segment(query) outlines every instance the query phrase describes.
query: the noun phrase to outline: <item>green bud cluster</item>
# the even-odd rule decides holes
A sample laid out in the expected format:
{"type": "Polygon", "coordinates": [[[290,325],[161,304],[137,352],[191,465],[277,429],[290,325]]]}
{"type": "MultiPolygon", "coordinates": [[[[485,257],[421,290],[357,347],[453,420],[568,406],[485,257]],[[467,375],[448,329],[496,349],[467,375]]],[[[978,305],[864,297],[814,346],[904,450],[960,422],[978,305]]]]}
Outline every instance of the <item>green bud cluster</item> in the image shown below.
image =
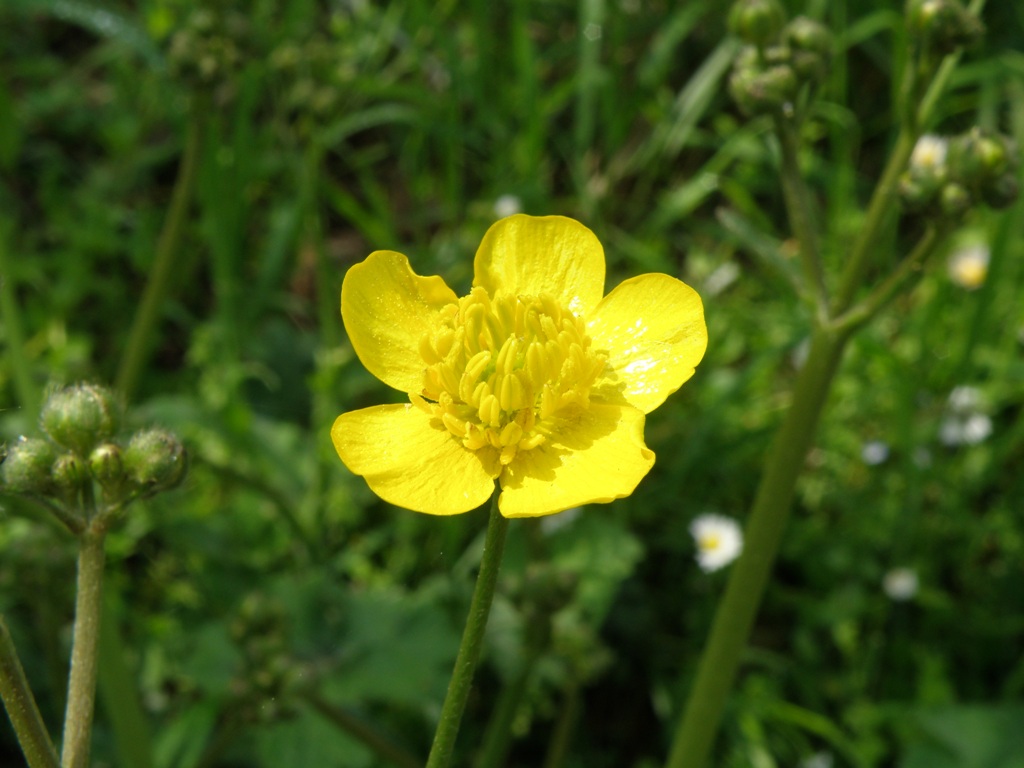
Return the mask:
{"type": "Polygon", "coordinates": [[[10,447],[0,466],[0,490],[45,499],[62,521],[74,529],[79,529],[95,515],[117,511],[133,499],[173,487],[183,479],[187,469],[187,456],[183,445],[174,435],[164,430],[148,429],[136,432],[124,447],[115,440],[122,423],[122,405],[108,388],[89,383],[83,383],[56,390],[47,399],[41,411],[40,422],[45,438],[23,437],[10,447]],[[99,487],[102,504],[97,506],[94,485],[99,487]]]}
{"type": "Polygon", "coordinates": [[[961,47],[967,47],[979,41],[984,33],[984,26],[977,16],[970,13],[959,0],[908,0],[906,7],[906,20],[907,28],[913,42],[929,55],[943,56],[953,52],[961,47]]]}
{"type": "Polygon", "coordinates": [[[907,208],[932,217],[959,218],[978,204],[986,204],[994,208],[1004,208],[1016,200],[1019,190],[1018,172],[1020,159],[1017,145],[1009,137],[975,128],[966,133],[947,139],[930,136],[922,137],[912,155],[909,166],[900,179],[900,195],[907,208]]]}
{"type": "Polygon", "coordinates": [[[191,7],[185,14],[180,24],[168,38],[168,57],[171,73],[196,90],[212,90],[225,99],[233,89],[234,77],[248,59],[253,58],[253,42],[251,26],[245,8],[232,0],[220,0],[191,7]]]}
{"type": "Polygon", "coordinates": [[[729,93],[742,111],[749,116],[784,112],[794,103],[803,87],[820,85],[825,79],[832,48],[832,35],[824,25],[806,17],[797,17],[787,22],[781,5],[775,0],[741,0],[732,7],[729,18],[730,30],[747,43],[737,56],[729,82],[729,93]]]}

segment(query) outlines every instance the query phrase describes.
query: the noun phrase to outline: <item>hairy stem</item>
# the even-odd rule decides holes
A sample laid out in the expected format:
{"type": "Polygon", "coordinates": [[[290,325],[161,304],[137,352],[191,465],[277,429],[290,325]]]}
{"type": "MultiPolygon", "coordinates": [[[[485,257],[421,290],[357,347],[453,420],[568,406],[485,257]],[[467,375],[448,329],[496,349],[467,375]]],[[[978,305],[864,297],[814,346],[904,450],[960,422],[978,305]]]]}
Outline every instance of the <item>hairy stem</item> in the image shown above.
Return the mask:
{"type": "Polygon", "coordinates": [[[61,764],[63,768],[86,768],[89,764],[90,743],[97,678],[98,646],[101,620],[102,598],[102,581],[105,557],[104,545],[105,530],[91,526],[80,537],[76,605],[67,703],[61,764]]]}
{"type": "Polygon", "coordinates": [[[482,643],[504,549],[509,521],[501,515],[498,509],[499,490],[492,497],[489,521],[486,535],[483,555],[462,639],[426,768],[447,768],[451,763],[455,742],[482,647],[482,643]]]}
{"type": "Polygon", "coordinates": [[[16,650],[2,615],[0,615],[0,694],[29,768],[58,768],[58,758],[25,675],[16,650]]]}

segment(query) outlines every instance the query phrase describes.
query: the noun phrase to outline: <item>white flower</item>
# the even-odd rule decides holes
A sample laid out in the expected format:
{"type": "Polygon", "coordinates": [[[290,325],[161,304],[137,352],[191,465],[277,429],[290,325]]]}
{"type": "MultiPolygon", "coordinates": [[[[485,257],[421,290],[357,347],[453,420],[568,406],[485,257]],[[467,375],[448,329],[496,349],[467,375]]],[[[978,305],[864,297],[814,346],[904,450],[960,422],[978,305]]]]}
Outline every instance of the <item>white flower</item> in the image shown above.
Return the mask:
{"type": "Polygon", "coordinates": [[[521,212],[522,210],[522,204],[520,198],[515,195],[509,194],[505,194],[500,196],[495,200],[493,208],[497,219],[505,218],[521,212]]]}
{"type": "Polygon", "coordinates": [[[990,252],[987,245],[976,243],[956,250],[949,258],[948,265],[949,276],[954,283],[967,290],[975,290],[983,284],[987,275],[990,258],[990,252]]]}
{"type": "Polygon", "coordinates": [[[927,134],[920,137],[916,143],[910,159],[910,165],[923,169],[933,170],[945,163],[948,147],[948,139],[935,135],[927,134]]]}
{"type": "Polygon", "coordinates": [[[950,393],[947,400],[948,408],[952,411],[961,414],[971,413],[978,410],[981,404],[981,396],[980,392],[977,388],[972,386],[963,385],[954,388],[950,393]]]}
{"type": "Polygon", "coordinates": [[[802,760],[799,764],[800,768],[832,768],[834,761],[833,755],[829,752],[824,751],[817,752],[802,760]]]}
{"type": "Polygon", "coordinates": [[[968,386],[959,386],[950,393],[947,403],[947,414],[940,426],[939,438],[943,444],[953,447],[963,445],[978,445],[991,435],[993,427],[991,418],[982,411],[982,398],[978,389],[968,386]]]}
{"type": "Polygon", "coordinates": [[[694,519],[690,526],[690,531],[694,538],[697,546],[696,558],[700,568],[706,572],[711,572],[726,566],[738,557],[742,550],[743,536],[740,526],[734,519],[716,514],[703,514],[694,519]]]}
{"type": "Polygon", "coordinates": [[[906,567],[899,567],[890,570],[885,575],[883,581],[883,590],[890,599],[901,602],[910,600],[918,593],[919,581],[916,571],[906,567]]]}
{"type": "Polygon", "coordinates": [[[861,455],[864,463],[870,466],[876,466],[882,464],[888,459],[890,452],[889,446],[885,442],[876,440],[866,442],[862,447],[861,455]]]}

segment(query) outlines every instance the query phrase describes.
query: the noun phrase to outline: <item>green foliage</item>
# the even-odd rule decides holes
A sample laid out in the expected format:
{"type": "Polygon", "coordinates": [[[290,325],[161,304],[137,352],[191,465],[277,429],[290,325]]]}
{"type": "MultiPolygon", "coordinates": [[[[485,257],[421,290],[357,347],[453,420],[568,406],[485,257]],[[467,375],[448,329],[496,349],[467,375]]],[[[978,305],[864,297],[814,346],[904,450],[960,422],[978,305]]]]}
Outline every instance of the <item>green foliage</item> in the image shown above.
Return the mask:
{"type": "MultiPolygon", "coordinates": [[[[705,303],[711,344],[695,378],[646,420],[656,468],[630,499],[512,528],[481,675],[459,738],[459,764],[470,764],[502,686],[518,672],[533,622],[547,621],[548,637],[516,715],[509,766],[540,765],[561,713],[578,694],[580,718],[565,766],[660,765],[725,576],[698,571],[688,523],[705,510],[743,518],[810,330],[791,288],[796,262],[778,186],[779,150],[767,119],[745,120],[727,94],[740,43],[727,35],[727,7],[709,2],[475,2],[217,3],[217,25],[195,18],[207,3],[18,0],[0,7],[0,310],[0,439],[15,456],[18,436],[36,434],[37,415],[26,389],[115,378],[168,209],[189,127],[200,133],[197,183],[127,429],[158,423],[182,437],[193,463],[180,489],[138,504],[111,536],[108,582],[144,717],[154,725],[154,766],[381,766],[389,763],[308,704],[310,690],[375,722],[393,743],[425,756],[465,614],[486,517],[429,518],[384,505],[338,463],[327,433],[336,414],[392,398],[355,360],[337,311],[344,270],[376,248],[406,252],[416,270],[467,287],[475,244],[502,207],[576,216],[597,232],[609,256],[609,285],[638,272],[667,271],[697,287],[705,303]],[[280,645],[260,656],[229,625],[253,593],[281,606],[280,645]],[[547,562],[570,597],[540,618],[525,586],[533,561],[547,562]]],[[[734,699],[715,765],[790,765],[827,750],[837,766],[1013,766],[1024,681],[1020,600],[1024,442],[1024,218],[1019,200],[1004,213],[972,211],[918,285],[851,345],[799,490],[798,503],[734,699]],[[969,239],[988,248],[987,279],[972,291],[952,280],[943,263],[969,239]],[[906,602],[887,597],[884,578],[896,567],[913,568],[921,586],[906,602]],[[963,385],[978,393],[967,410],[949,399],[963,385]],[[879,463],[864,448],[873,441],[889,449],[879,463]]],[[[801,163],[814,193],[830,272],[838,272],[894,133],[910,34],[890,2],[784,2],[790,20],[804,14],[832,32],[828,49],[810,25],[780,33],[830,59],[806,73],[820,95],[804,124],[801,163]]],[[[74,564],[68,542],[33,501],[3,496],[0,500],[0,603],[48,724],[61,718],[74,564]]],[[[966,57],[929,131],[1024,140],[1024,65],[1018,4],[989,3],[986,36],[966,57]]],[[[127,768],[108,710],[99,708],[95,760],[127,768]]],[[[912,216],[886,234],[878,264],[902,256],[919,233],[912,216]]],[[[0,764],[18,764],[13,734],[0,728],[0,764]]],[[[114,461],[80,448],[98,478],[114,461]]]]}

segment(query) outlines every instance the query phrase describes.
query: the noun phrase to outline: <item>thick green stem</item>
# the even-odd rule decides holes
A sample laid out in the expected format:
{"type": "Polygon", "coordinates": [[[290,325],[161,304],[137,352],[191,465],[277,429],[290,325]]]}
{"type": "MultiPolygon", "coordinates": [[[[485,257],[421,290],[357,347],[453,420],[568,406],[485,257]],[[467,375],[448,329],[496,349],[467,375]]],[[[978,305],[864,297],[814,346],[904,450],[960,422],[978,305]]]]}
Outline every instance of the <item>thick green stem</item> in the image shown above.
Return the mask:
{"type": "Polygon", "coordinates": [[[328,702],[315,693],[309,692],[302,696],[315,710],[342,730],[353,736],[369,748],[381,758],[401,768],[420,768],[422,761],[397,743],[388,735],[362,717],[343,708],[328,702]]]}
{"type": "Polygon", "coordinates": [[[202,129],[198,110],[194,110],[188,125],[185,146],[166,219],[157,244],[156,251],[149,278],[136,314],[124,354],[121,359],[115,386],[125,398],[131,400],[148,355],[152,333],[170,286],[177,262],[176,257],[195,183],[202,129]]]}
{"type": "Polygon", "coordinates": [[[76,608],[72,644],[71,662],[61,764],[63,768],[86,768],[89,764],[90,741],[97,679],[98,645],[100,631],[102,602],[102,581],[105,557],[104,544],[106,530],[90,527],[81,535],[78,564],[76,608]]]}
{"type": "Polygon", "coordinates": [[[29,768],[58,768],[58,758],[43,721],[25,675],[16,650],[2,615],[0,615],[0,694],[29,768]]]}
{"type": "Polygon", "coordinates": [[[775,115],[775,130],[780,143],[782,159],[781,178],[783,192],[791,228],[799,243],[801,260],[807,292],[811,294],[819,320],[824,320],[828,310],[828,298],[817,234],[812,216],[813,206],[812,199],[799,169],[798,142],[795,125],[780,114],[775,115]]]}
{"type": "Polygon", "coordinates": [[[709,638],[665,768],[701,768],[706,762],[751,628],[767,583],[783,532],[789,517],[797,480],[813,438],[847,339],[845,335],[819,330],[813,336],[808,357],[797,379],[792,404],[770,451],[755,501],[746,526],[744,552],[733,567],[725,594],[717,609],[709,638]]]}
{"type": "Polygon", "coordinates": [[[495,490],[492,499],[483,555],[462,639],[426,768],[446,768],[450,765],[459,728],[482,647],[482,643],[494,593],[497,577],[503,554],[509,521],[501,515],[498,509],[499,491],[495,490]]]}

